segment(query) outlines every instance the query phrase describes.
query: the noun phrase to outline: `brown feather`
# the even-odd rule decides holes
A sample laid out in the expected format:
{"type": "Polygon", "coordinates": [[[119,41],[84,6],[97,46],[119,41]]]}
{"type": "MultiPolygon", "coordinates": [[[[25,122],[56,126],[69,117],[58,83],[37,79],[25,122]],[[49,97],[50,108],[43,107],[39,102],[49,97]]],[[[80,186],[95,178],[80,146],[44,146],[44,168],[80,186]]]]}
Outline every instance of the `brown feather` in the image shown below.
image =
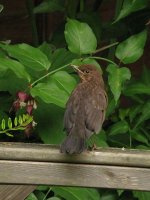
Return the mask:
{"type": "Polygon", "coordinates": [[[100,131],[105,118],[105,113],[107,105],[107,98],[106,93],[104,88],[104,84],[101,73],[95,66],[91,65],[83,65],[79,67],[80,71],[78,73],[80,77],[81,81],[72,93],[67,103],[64,118],[64,127],[66,131],[68,136],[64,142],[61,146],[61,152],[72,153],[81,153],[85,148],[85,143],[86,139],[90,137],[93,133],[97,133],[100,131]]]}

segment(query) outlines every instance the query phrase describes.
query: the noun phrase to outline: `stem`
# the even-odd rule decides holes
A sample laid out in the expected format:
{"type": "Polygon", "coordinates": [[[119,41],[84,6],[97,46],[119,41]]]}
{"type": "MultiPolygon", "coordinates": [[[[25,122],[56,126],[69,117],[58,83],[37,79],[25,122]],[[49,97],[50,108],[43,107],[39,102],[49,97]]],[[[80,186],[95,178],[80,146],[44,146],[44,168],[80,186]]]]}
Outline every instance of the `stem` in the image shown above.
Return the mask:
{"type": "Polygon", "coordinates": [[[38,40],[38,34],[36,24],[36,20],[35,16],[33,12],[34,5],[32,0],[26,0],[26,5],[30,19],[31,26],[32,32],[32,37],[34,46],[38,46],[39,41],[38,40]]]}
{"type": "Polygon", "coordinates": [[[132,147],[132,137],[130,132],[129,134],[129,145],[131,149],[132,147]]]}
{"type": "Polygon", "coordinates": [[[84,10],[84,0],[80,0],[80,12],[83,12],[84,10]]]}
{"type": "MultiPolygon", "coordinates": [[[[11,128],[11,129],[5,129],[5,130],[0,131],[0,134],[6,133],[10,131],[17,131],[17,130],[20,130],[20,128],[23,128],[21,126],[15,127],[15,128],[11,128]]],[[[21,129],[21,130],[23,130],[21,129]]]]}
{"type": "MultiPolygon", "coordinates": [[[[38,82],[49,76],[54,73],[63,69],[69,66],[70,65],[72,64],[70,63],[68,64],[67,64],[61,67],[50,72],[36,80],[30,85],[31,88],[38,82]]],[[[108,59],[101,57],[94,57],[90,56],[92,57],[87,57],[90,58],[97,59],[106,61],[112,64],[117,65],[116,63],[108,59]]]]}
{"type": "Polygon", "coordinates": [[[65,65],[61,67],[50,72],[36,80],[29,86],[32,87],[38,82],[52,74],[60,70],[65,68],[71,64],[66,64],[68,65],[65,65]]]}
{"type": "Polygon", "coordinates": [[[46,199],[52,188],[49,188],[49,189],[43,199],[43,200],[47,200],[46,199]]]}
{"type": "Polygon", "coordinates": [[[103,60],[108,62],[114,65],[118,65],[116,63],[108,59],[101,57],[87,57],[89,58],[98,59],[99,60],[103,60]]]}
{"type": "Polygon", "coordinates": [[[98,49],[94,52],[92,53],[95,54],[96,54],[102,51],[117,45],[118,43],[119,45],[119,42],[115,42],[113,43],[98,49]]]}

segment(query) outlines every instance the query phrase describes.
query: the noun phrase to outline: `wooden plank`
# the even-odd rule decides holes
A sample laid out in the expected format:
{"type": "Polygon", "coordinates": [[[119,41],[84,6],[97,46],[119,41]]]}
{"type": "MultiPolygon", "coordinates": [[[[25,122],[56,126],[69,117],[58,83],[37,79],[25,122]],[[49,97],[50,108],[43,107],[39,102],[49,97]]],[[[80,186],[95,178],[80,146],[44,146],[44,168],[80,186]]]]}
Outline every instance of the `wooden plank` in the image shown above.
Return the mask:
{"type": "Polygon", "coordinates": [[[0,185],[0,199],[5,200],[24,200],[34,189],[35,191],[36,186],[34,185],[29,185],[31,186],[27,185],[0,185]]]}
{"type": "Polygon", "coordinates": [[[79,155],[71,155],[61,154],[59,151],[59,146],[49,145],[38,144],[16,143],[0,143],[0,159],[3,160],[8,160],[41,161],[51,162],[70,163],[97,164],[114,165],[125,166],[146,167],[150,167],[150,150],[131,150],[127,149],[123,150],[124,149],[106,148],[99,148],[98,150],[85,152],[79,155]]]}
{"type": "Polygon", "coordinates": [[[97,165],[62,163],[35,162],[21,161],[8,161],[0,160],[0,184],[28,184],[30,185],[35,184],[54,185],[75,186],[92,187],[113,188],[128,189],[141,190],[150,191],[150,168],[139,168],[127,167],[113,166],[97,165]]]}

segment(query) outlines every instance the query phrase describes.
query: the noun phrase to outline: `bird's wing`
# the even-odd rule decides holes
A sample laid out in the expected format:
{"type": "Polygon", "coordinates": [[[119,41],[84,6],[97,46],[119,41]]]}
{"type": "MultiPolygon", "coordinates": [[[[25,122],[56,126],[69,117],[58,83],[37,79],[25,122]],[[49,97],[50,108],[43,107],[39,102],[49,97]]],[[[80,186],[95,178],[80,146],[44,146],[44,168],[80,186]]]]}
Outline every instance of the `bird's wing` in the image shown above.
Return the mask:
{"type": "Polygon", "coordinates": [[[64,129],[66,130],[67,134],[69,134],[75,123],[76,114],[79,108],[79,100],[80,102],[79,92],[77,88],[72,92],[72,93],[66,105],[66,110],[64,116],[64,129]]]}
{"type": "Polygon", "coordinates": [[[107,105],[107,96],[104,90],[100,90],[100,92],[96,94],[92,95],[89,95],[85,100],[85,124],[87,131],[87,137],[89,137],[91,136],[93,132],[98,133],[100,130],[104,121],[105,117],[105,113],[107,105]]]}

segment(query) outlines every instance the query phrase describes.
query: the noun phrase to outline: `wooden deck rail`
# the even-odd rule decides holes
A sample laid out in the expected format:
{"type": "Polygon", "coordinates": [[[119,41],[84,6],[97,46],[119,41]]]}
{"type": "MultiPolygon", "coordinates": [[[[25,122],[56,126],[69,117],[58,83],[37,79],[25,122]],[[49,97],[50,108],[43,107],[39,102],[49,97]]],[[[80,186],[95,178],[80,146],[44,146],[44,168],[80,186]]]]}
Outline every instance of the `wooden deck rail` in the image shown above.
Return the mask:
{"type": "Polygon", "coordinates": [[[42,184],[43,185],[53,185],[76,186],[90,187],[111,188],[129,189],[150,191],[150,150],[133,150],[109,148],[105,149],[103,148],[93,151],[88,151],[83,153],[79,155],[71,155],[61,154],[58,147],[51,145],[34,144],[14,143],[0,143],[0,184],[36,185],[42,184]]]}

